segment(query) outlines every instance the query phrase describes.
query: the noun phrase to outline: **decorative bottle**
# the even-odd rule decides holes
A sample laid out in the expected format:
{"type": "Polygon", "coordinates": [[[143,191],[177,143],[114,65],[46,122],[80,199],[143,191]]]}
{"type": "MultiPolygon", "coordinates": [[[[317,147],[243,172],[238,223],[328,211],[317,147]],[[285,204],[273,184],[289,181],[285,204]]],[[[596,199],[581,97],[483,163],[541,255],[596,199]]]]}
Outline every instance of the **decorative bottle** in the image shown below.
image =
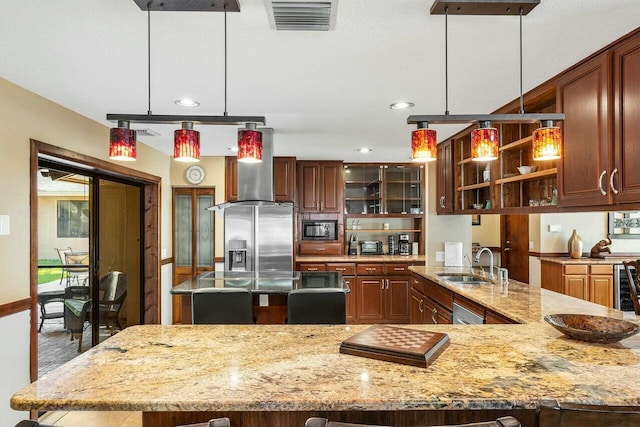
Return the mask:
{"type": "Polygon", "coordinates": [[[573,232],[568,241],[568,253],[570,257],[574,259],[581,258],[583,249],[583,242],[581,238],[577,232],[574,228],[573,232]]]}

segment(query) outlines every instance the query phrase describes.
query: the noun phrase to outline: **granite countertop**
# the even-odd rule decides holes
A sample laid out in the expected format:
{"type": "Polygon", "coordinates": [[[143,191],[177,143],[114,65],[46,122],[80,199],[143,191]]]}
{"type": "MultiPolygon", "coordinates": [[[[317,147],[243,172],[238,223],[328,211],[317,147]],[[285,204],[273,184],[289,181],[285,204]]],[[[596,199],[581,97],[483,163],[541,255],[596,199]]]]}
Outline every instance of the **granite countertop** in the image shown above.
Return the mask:
{"type": "Polygon", "coordinates": [[[604,258],[596,258],[582,257],[577,259],[568,257],[541,257],[540,261],[556,263],[561,264],[620,264],[624,261],[636,260],[640,258],[640,255],[632,256],[616,256],[615,254],[604,258]]]}
{"type": "MultiPolygon", "coordinates": [[[[534,409],[539,399],[551,398],[566,402],[640,407],[640,334],[610,345],[589,344],[568,339],[540,319],[544,314],[554,312],[576,312],[623,317],[622,312],[510,280],[508,286],[484,285],[468,288],[444,283],[448,288],[524,324],[509,325],[399,325],[407,328],[445,332],[452,339],[449,347],[426,369],[338,353],[340,343],[369,325],[146,325],[127,328],[13,395],[10,407],[19,410],[243,411],[335,411],[445,409],[534,409]]],[[[439,272],[454,270],[445,268],[415,266],[411,270],[433,280],[439,272]]],[[[637,317],[629,315],[628,320],[639,322],[637,317]]]]}
{"type": "Polygon", "coordinates": [[[347,255],[339,256],[318,256],[315,255],[311,256],[295,256],[295,262],[316,262],[320,263],[343,262],[371,262],[373,263],[386,262],[425,263],[425,255],[411,255],[407,256],[393,255],[360,255],[352,256],[347,255]]]}

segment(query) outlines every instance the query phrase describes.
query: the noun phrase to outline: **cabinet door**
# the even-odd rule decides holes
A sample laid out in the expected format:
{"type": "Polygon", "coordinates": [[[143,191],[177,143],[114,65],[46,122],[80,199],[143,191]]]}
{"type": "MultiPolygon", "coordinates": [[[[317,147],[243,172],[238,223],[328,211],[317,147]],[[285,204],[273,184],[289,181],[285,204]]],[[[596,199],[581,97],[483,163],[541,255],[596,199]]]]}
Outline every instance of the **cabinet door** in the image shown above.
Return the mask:
{"type": "Polygon", "coordinates": [[[344,282],[350,288],[350,293],[346,294],[346,299],[345,303],[346,307],[346,319],[348,323],[353,323],[357,320],[356,307],[357,295],[356,279],[353,277],[343,277],[344,282]]]}
{"type": "Polygon", "coordinates": [[[559,205],[564,206],[578,206],[601,205],[610,203],[610,193],[608,184],[610,169],[610,146],[608,122],[609,116],[609,102],[608,104],[610,78],[609,53],[604,53],[560,77],[557,88],[557,109],[565,114],[565,120],[561,123],[563,135],[563,150],[558,173],[559,193],[559,205]]]}
{"type": "Polygon", "coordinates": [[[415,289],[411,289],[410,296],[410,324],[420,324],[424,323],[423,319],[424,311],[424,296],[415,289]]]}
{"type": "Polygon", "coordinates": [[[276,201],[288,201],[295,202],[295,157],[274,157],[274,196],[276,201]]]}
{"type": "Polygon", "coordinates": [[[613,277],[610,275],[593,275],[589,277],[589,301],[602,305],[613,308],[613,277]]]}
{"type": "Polygon", "coordinates": [[[384,293],[385,281],[383,277],[365,277],[356,279],[357,293],[358,296],[356,304],[358,321],[361,323],[380,323],[384,321],[385,315],[384,293]]]}
{"type": "Polygon", "coordinates": [[[616,203],[637,202],[640,198],[640,169],[637,164],[640,156],[640,35],[637,35],[616,48],[613,53],[614,95],[614,168],[611,172],[610,186],[616,203]]]}
{"type": "Polygon", "coordinates": [[[385,291],[386,303],[386,320],[387,320],[393,323],[408,323],[410,318],[409,307],[409,295],[410,281],[408,277],[395,277],[386,278],[386,287],[385,291]]]}
{"type": "Polygon", "coordinates": [[[587,275],[564,275],[564,294],[585,300],[588,300],[587,275]]]}
{"type": "Polygon", "coordinates": [[[317,212],[319,209],[319,199],[318,188],[319,190],[320,171],[318,162],[298,162],[297,172],[298,194],[298,205],[301,212],[317,212]]]}
{"type": "Polygon", "coordinates": [[[439,213],[448,213],[453,212],[454,183],[453,168],[453,144],[450,139],[449,141],[445,141],[438,145],[438,150],[436,166],[437,167],[436,184],[436,211],[439,213]]]}
{"type": "Polygon", "coordinates": [[[225,159],[225,201],[236,201],[238,197],[237,165],[237,157],[226,156],[225,159]]]}
{"type": "Polygon", "coordinates": [[[342,213],[343,185],[343,167],[342,162],[320,162],[319,201],[319,212],[329,212],[342,213]]]}

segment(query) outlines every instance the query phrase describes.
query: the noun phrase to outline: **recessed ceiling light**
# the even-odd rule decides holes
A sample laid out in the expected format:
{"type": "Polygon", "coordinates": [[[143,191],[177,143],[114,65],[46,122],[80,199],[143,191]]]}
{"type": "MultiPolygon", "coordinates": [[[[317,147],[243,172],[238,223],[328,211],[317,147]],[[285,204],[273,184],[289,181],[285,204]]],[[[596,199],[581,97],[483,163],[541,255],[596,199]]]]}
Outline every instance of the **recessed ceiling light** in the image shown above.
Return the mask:
{"type": "Polygon", "coordinates": [[[200,105],[200,103],[196,101],[189,98],[181,98],[183,99],[176,100],[175,103],[176,104],[180,106],[187,107],[196,107],[200,105]]]}
{"type": "Polygon", "coordinates": [[[231,151],[236,152],[238,151],[238,147],[236,146],[231,146],[233,147],[228,147],[228,150],[231,151]]]}
{"type": "Polygon", "coordinates": [[[407,109],[413,107],[414,107],[415,104],[411,102],[405,101],[399,101],[401,102],[397,102],[390,104],[390,109],[395,110],[400,110],[407,109]]]}
{"type": "Polygon", "coordinates": [[[362,148],[358,148],[357,151],[361,153],[367,153],[372,151],[372,149],[365,147],[360,147],[362,148]]]}

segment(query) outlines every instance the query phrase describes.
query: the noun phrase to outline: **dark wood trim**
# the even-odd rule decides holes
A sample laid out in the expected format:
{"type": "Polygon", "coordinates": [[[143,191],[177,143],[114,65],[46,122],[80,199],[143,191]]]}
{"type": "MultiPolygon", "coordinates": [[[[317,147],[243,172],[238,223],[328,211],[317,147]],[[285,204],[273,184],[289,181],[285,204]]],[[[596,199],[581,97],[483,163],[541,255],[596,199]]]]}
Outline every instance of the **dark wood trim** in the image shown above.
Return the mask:
{"type": "Polygon", "coordinates": [[[31,309],[31,304],[32,298],[25,298],[23,299],[14,301],[0,305],[0,318],[31,309]]]}
{"type": "Polygon", "coordinates": [[[169,257],[161,260],[161,266],[174,263],[174,259],[173,257],[169,257]]]}
{"type": "MultiPolygon", "coordinates": [[[[143,282],[144,302],[142,321],[146,324],[157,324],[161,322],[160,305],[160,211],[161,178],[156,176],[120,165],[31,139],[30,170],[30,285],[31,302],[30,307],[32,314],[37,312],[37,251],[38,231],[37,226],[38,210],[37,178],[39,158],[43,156],[54,161],[66,161],[73,162],[75,167],[81,167],[86,166],[87,174],[97,174],[105,177],[141,185],[143,196],[143,233],[142,255],[144,262],[143,282]]],[[[30,374],[32,382],[37,379],[38,363],[38,353],[37,316],[32,315],[30,333],[30,374]]]]}
{"type": "Polygon", "coordinates": [[[223,263],[224,261],[224,257],[215,257],[214,260],[215,263],[223,263]]]}
{"type": "MultiPolygon", "coordinates": [[[[529,251],[529,256],[532,257],[544,258],[563,257],[568,257],[568,254],[565,252],[561,253],[555,252],[544,252],[546,253],[529,251]]],[[[616,252],[605,258],[621,258],[626,257],[633,258],[637,257],[640,258],[640,253],[626,252],[616,252]]],[[[582,256],[588,259],[590,254],[586,252],[582,256]]]]}

